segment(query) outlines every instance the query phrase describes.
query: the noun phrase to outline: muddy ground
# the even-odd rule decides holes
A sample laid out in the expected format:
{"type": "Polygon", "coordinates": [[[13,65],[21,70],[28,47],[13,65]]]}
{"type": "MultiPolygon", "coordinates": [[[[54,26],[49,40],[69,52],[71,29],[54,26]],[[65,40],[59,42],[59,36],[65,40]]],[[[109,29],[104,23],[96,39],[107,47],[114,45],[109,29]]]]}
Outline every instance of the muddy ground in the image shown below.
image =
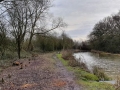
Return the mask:
{"type": "Polygon", "coordinates": [[[74,74],[66,69],[64,65],[62,65],[62,64],[55,55],[55,53],[53,56],[53,53],[48,53],[50,54],[46,54],[38,55],[38,57],[23,59],[22,59],[18,61],[22,63],[22,65],[16,66],[12,66],[4,70],[0,73],[0,90],[82,90],[81,86],[77,85],[76,81],[75,83],[75,78],[74,74]]]}

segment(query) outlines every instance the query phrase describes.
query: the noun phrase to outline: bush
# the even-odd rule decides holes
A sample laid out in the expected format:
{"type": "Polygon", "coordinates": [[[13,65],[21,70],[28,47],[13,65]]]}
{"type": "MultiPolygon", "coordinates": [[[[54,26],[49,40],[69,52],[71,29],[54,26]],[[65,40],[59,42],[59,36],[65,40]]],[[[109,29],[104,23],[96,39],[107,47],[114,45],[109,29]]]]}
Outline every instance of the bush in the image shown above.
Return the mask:
{"type": "Polygon", "coordinates": [[[73,67],[80,66],[80,63],[75,60],[69,60],[68,65],[69,65],[73,67]]]}
{"type": "Polygon", "coordinates": [[[73,51],[71,50],[66,50],[61,52],[62,54],[62,58],[66,60],[74,59],[73,55],[73,51]]]}
{"type": "Polygon", "coordinates": [[[94,66],[93,69],[93,74],[97,76],[99,79],[100,80],[104,81],[105,80],[109,80],[109,78],[104,72],[102,69],[96,66],[94,66]]]}

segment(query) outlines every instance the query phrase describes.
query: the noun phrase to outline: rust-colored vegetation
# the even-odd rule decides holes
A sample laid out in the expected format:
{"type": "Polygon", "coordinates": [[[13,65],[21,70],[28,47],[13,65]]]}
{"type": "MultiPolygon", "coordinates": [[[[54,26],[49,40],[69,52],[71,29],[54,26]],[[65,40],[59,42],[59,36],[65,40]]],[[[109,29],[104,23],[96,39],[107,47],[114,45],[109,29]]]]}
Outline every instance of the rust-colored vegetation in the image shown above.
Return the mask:
{"type": "Polygon", "coordinates": [[[57,79],[55,80],[54,80],[52,84],[54,85],[52,86],[60,87],[64,87],[67,83],[66,82],[62,80],[57,79]]]}

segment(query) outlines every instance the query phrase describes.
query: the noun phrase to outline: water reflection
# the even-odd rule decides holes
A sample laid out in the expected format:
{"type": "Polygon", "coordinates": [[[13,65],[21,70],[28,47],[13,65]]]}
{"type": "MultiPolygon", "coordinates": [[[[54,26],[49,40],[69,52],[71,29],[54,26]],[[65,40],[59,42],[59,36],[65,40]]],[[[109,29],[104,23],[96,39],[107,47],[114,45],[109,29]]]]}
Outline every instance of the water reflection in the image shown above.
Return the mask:
{"type": "Polygon", "coordinates": [[[82,61],[85,62],[90,70],[92,69],[92,66],[96,66],[94,65],[101,67],[99,68],[103,68],[105,70],[106,74],[110,75],[108,76],[116,77],[116,75],[120,75],[120,57],[118,56],[107,55],[106,57],[104,54],[104,56],[97,54],[89,52],[82,52],[78,53],[75,53],[74,55],[77,60],[79,60],[80,57],[82,61]]]}

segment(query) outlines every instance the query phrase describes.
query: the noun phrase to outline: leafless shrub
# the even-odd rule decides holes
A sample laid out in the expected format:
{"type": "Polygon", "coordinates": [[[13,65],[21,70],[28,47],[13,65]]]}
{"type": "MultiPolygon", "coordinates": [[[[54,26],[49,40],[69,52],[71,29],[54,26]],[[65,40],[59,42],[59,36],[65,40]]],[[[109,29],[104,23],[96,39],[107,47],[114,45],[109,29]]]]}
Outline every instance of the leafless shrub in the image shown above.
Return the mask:
{"type": "Polygon", "coordinates": [[[117,80],[115,86],[115,90],[120,90],[120,77],[118,76],[117,75],[117,80]]]}
{"type": "Polygon", "coordinates": [[[62,54],[62,58],[66,60],[71,60],[69,59],[73,58],[73,51],[71,50],[65,50],[61,52],[62,54]]]}
{"type": "Polygon", "coordinates": [[[65,50],[67,51],[62,51],[62,58],[66,60],[68,60],[68,65],[72,66],[73,67],[80,67],[81,69],[85,69],[84,70],[89,72],[89,70],[85,63],[80,60],[80,57],[79,60],[76,60],[73,55],[73,51],[71,50],[65,50]]]}
{"type": "Polygon", "coordinates": [[[105,80],[109,80],[109,77],[104,73],[103,69],[96,66],[94,66],[93,69],[93,74],[97,76],[99,79],[100,80],[104,81],[105,80]]]}
{"type": "Polygon", "coordinates": [[[69,60],[69,63],[68,64],[73,67],[80,66],[80,63],[75,60],[69,60]]]}

